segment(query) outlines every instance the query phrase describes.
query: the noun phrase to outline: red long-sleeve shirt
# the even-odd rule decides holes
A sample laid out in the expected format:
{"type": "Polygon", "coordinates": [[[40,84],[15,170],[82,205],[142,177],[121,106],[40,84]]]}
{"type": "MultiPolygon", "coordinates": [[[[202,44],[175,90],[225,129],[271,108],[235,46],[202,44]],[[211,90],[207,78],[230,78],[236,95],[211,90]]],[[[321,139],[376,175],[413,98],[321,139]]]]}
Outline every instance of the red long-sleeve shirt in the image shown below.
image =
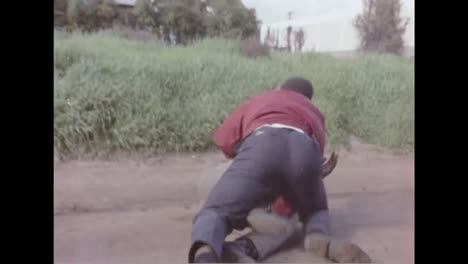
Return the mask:
{"type": "MultiPolygon", "coordinates": [[[[227,158],[234,158],[236,154],[236,148],[242,141],[259,127],[263,125],[276,123],[296,127],[301,129],[307,134],[316,138],[323,154],[325,143],[325,126],[324,117],[320,110],[312,104],[308,98],[299,93],[289,90],[271,90],[256,96],[252,98],[232,113],[217,130],[214,137],[216,144],[220,148],[227,158]]],[[[289,217],[292,213],[292,206],[281,197],[273,204],[272,209],[278,214],[289,217]]]]}
{"type": "Polygon", "coordinates": [[[278,123],[295,127],[302,129],[307,134],[316,138],[320,146],[323,154],[325,142],[325,130],[324,117],[320,110],[316,107],[304,96],[299,93],[288,90],[271,90],[256,96],[252,98],[232,113],[217,130],[215,134],[214,139],[217,145],[223,152],[227,158],[234,158],[236,146],[260,126],[268,124],[278,123]]]}

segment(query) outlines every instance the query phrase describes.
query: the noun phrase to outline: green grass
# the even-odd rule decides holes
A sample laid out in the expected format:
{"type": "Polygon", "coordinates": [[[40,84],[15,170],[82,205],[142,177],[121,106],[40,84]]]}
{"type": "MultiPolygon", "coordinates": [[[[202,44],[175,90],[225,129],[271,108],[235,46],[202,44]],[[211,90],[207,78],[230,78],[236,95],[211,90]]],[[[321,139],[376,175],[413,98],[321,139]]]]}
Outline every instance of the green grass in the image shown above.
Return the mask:
{"type": "Polygon", "coordinates": [[[352,59],[337,59],[321,54],[272,54],[271,59],[250,59],[240,56],[235,44],[222,40],[206,40],[188,47],[168,47],[153,43],[146,43],[121,39],[107,31],[90,35],[56,33],[54,59],[55,72],[54,95],[54,144],[57,151],[64,156],[105,155],[116,152],[138,152],[203,151],[213,146],[212,135],[215,129],[230,112],[246,99],[292,76],[302,76],[311,80],[315,87],[315,102],[326,115],[329,144],[343,144],[350,135],[355,135],[366,142],[397,149],[414,149],[414,62],[407,59],[386,55],[375,55],[352,59]]]}

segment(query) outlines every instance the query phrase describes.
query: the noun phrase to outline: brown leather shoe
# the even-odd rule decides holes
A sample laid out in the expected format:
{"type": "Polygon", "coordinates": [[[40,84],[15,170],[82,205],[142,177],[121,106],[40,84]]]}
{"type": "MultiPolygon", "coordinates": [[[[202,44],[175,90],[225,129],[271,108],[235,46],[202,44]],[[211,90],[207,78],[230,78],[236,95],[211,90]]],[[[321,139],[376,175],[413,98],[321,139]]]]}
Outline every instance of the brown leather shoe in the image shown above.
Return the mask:
{"type": "Polygon", "coordinates": [[[371,259],[360,247],[353,243],[345,241],[332,240],[329,245],[328,256],[330,259],[339,263],[371,263],[371,259]]]}
{"type": "Polygon", "coordinates": [[[312,252],[320,257],[324,257],[336,262],[341,263],[371,263],[371,259],[360,247],[353,243],[349,242],[332,239],[328,236],[324,234],[318,233],[312,233],[305,236],[304,247],[306,251],[312,252]]]}
{"type": "Polygon", "coordinates": [[[309,233],[311,234],[307,234],[304,240],[304,247],[306,251],[312,252],[318,256],[326,258],[328,254],[328,250],[330,242],[330,237],[327,235],[320,233],[309,233]]]}

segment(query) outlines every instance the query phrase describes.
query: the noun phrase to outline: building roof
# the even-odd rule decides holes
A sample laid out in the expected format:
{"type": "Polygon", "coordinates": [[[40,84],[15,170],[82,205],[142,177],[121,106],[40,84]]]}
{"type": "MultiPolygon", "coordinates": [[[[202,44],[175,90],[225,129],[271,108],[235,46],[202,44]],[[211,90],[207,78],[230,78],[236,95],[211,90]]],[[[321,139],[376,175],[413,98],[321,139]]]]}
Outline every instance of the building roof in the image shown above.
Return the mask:
{"type": "Polygon", "coordinates": [[[118,6],[119,5],[134,6],[136,2],[136,0],[115,0],[115,2],[118,6]]]}

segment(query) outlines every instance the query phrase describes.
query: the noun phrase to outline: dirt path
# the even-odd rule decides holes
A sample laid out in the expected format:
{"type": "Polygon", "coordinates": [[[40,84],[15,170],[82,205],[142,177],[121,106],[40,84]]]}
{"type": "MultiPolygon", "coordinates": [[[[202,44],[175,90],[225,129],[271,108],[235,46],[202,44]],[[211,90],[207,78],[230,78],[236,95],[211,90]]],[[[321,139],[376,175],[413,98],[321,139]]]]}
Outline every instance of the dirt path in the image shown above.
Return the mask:
{"type": "MultiPolygon", "coordinates": [[[[156,263],[185,263],[191,230],[191,220],[198,207],[196,189],[198,179],[203,171],[224,161],[220,154],[210,153],[194,156],[190,155],[170,156],[141,162],[129,160],[107,162],[99,161],[75,161],[55,164],[54,182],[54,253],[55,263],[133,263],[137,264],[156,263]]],[[[354,147],[351,153],[340,152],[340,162],[334,173],[327,178],[326,183],[333,222],[332,227],[335,236],[352,240],[360,244],[376,262],[414,263],[414,157],[379,152],[368,146],[360,145],[354,147]]],[[[318,260],[297,248],[272,257],[268,262],[309,262],[318,260]]]]}

